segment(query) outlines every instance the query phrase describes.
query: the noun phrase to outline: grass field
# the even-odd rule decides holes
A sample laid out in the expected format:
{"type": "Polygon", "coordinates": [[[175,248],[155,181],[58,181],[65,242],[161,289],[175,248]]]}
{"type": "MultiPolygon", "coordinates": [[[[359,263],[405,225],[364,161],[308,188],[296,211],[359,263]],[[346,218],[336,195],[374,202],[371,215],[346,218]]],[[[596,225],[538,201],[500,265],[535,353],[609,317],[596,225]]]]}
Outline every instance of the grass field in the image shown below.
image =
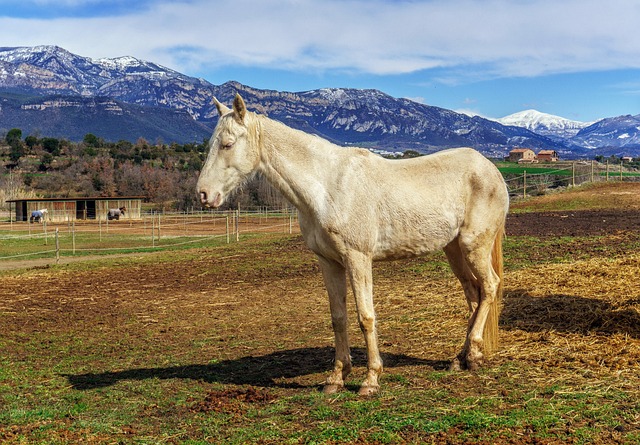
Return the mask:
{"type": "MultiPolygon", "coordinates": [[[[603,235],[551,236],[546,232],[507,236],[505,243],[505,297],[501,320],[501,347],[478,372],[449,372],[447,366],[462,346],[467,314],[463,294],[440,252],[419,259],[375,264],[374,277],[380,342],[385,368],[380,395],[370,398],[357,397],[358,386],[365,374],[363,344],[350,300],[350,331],[355,367],[344,392],[325,397],[319,389],[332,365],[333,339],[327,301],[318,266],[297,235],[277,234],[246,238],[239,243],[105,258],[60,266],[25,267],[0,273],[0,443],[7,444],[430,444],[559,444],[640,443],[640,230],[616,230],[613,223],[599,220],[608,231],[603,235]]],[[[536,218],[537,211],[557,212],[557,224],[566,224],[574,210],[626,209],[631,215],[640,215],[637,184],[602,184],[514,203],[514,211],[536,218]]]]}
{"type": "MultiPolygon", "coordinates": [[[[561,162],[551,164],[544,163],[519,164],[511,162],[496,162],[498,168],[503,175],[522,175],[526,172],[531,175],[542,175],[571,176],[574,170],[583,173],[587,172],[591,174],[591,163],[583,163],[561,162]]],[[[625,167],[621,173],[619,165],[610,165],[608,175],[613,179],[622,176],[626,178],[631,178],[640,176],[640,172],[634,171],[628,171],[625,167]]],[[[595,176],[607,177],[607,168],[599,163],[593,170],[595,176]]]]}

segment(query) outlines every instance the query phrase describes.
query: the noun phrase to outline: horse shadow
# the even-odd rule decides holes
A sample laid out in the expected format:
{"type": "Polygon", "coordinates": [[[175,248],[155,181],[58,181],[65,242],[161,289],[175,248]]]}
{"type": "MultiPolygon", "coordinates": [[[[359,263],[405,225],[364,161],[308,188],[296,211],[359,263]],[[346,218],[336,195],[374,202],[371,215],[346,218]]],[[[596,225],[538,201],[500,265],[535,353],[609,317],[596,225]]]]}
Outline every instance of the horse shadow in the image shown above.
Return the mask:
{"type": "MultiPolygon", "coordinates": [[[[245,385],[261,387],[299,388],[320,387],[317,383],[308,385],[289,381],[294,378],[329,371],[334,355],[334,347],[322,347],[285,350],[257,356],[247,356],[215,363],[155,368],[142,368],[100,373],[89,373],[64,376],[75,390],[88,390],[112,386],[121,381],[130,381],[154,379],[187,379],[215,383],[245,385]]],[[[528,332],[545,332],[552,331],[588,335],[592,334],[601,335],[624,334],[640,340],[640,314],[630,305],[638,305],[640,298],[626,300],[617,305],[606,301],[565,294],[556,294],[543,297],[532,296],[526,289],[517,289],[506,293],[499,327],[504,330],[522,330],[528,332]]],[[[381,353],[386,368],[409,366],[425,366],[437,370],[446,370],[451,362],[444,360],[429,360],[401,354],[381,353]]],[[[351,352],[354,366],[366,366],[366,350],[354,347],[351,352]]]]}
{"type": "Polygon", "coordinates": [[[561,294],[555,294],[543,297],[534,297],[525,289],[519,289],[512,291],[506,292],[503,309],[500,318],[500,328],[506,330],[522,330],[528,332],[541,332],[552,331],[588,335],[592,334],[603,335],[624,334],[636,339],[640,339],[640,315],[637,310],[631,307],[640,303],[640,296],[631,297],[616,304],[601,300],[573,295],[561,294]]]}
{"type": "MultiPolygon", "coordinates": [[[[71,375],[64,375],[75,390],[88,390],[112,386],[121,381],[132,381],[154,379],[186,379],[227,384],[248,385],[259,387],[302,388],[313,386],[321,387],[317,384],[307,385],[284,380],[311,374],[328,372],[335,354],[331,346],[320,348],[304,348],[281,351],[259,356],[250,356],[208,364],[196,364],[181,366],[154,368],[143,368],[109,372],[71,375]]],[[[449,361],[427,360],[400,354],[381,353],[386,368],[405,366],[428,366],[438,370],[447,369],[449,361]]],[[[364,366],[366,362],[366,351],[361,348],[352,348],[351,353],[354,366],[364,366]]]]}

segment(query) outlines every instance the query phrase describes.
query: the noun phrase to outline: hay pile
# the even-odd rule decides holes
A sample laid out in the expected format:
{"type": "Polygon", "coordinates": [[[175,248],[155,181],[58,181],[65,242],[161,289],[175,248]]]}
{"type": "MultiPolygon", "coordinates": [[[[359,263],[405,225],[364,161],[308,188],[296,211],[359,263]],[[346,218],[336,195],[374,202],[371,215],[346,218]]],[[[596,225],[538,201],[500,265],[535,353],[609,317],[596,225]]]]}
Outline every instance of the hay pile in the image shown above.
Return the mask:
{"type": "MultiPolygon", "coordinates": [[[[614,386],[637,395],[640,401],[640,255],[635,254],[615,259],[596,258],[561,264],[552,264],[506,272],[504,301],[500,322],[500,349],[490,360],[489,367],[494,369],[511,362],[526,370],[521,378],[544,385],[562,382],[574,387],[578,380],[583,384],[610,387],[612,378],[618,382],[614,386]]],[[[446,368],[448,362],[461,349],[464,338],[468,313],[462,290],[456,279],[452,277],[439,280],[405,281],[385,277],[378,281],[376,301],[382,350],[422,358],[435,369],[446,368]]],[[[359,344],[359,333],[354,328],[352,339],[359,344]]]]}
{"type": "Polygon", "coordinates": [[[501,319],[502,345],[498,361],[509,360],[531,363],[532,369],[528,370],[526,378],[546,385],[561,384],[579,391],[587,387],[609,390],[613,387],[634,395],[636,400],[640,400],[640,255],[633,254],[626,257],[612,260],[597,258],[566,264],[547,265],[509,273],[507,277],[507,290],[501,319]]]}

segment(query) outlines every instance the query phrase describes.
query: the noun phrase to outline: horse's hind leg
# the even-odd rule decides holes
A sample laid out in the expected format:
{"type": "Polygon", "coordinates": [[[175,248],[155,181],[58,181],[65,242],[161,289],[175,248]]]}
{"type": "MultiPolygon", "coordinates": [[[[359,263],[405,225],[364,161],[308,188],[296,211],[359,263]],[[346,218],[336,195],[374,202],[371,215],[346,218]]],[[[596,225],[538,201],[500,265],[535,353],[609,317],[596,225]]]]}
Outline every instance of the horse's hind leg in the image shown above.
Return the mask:
{"type": "Polygon", "coordinates": [[[495,237],[495,233],[484,232],[483,236],[477,236],[466,238],[460,237],[460,249],[463,254],[468,268],[477,281],[479,292],[478,304],[472,305],[472,314],[470,318],[464,353],[464,359],[469,369],[476,369],[482,362],[484,356],[482,351],[488,352],[493,345],[485,343],[485,329],[488,316],[494,305],[498,304],[497,298],[500,282],[500,278],[493,268],[491,258],[495,237]]]}
{"type": "Polygon", "coordinates": [[[332,322],[335,339],[335,360],[334,369],[327,379],[324,388],[324,392],[328,394],[334,393],[344,387],[344,380],[351,370],[351,361],[349,343],[347,328],[347,320],[346,297],[347,293],[345,268],[336,262],[318,256],[329,298],[332,322]]]}
{"type": "Polygon", "coordinates": [[[452,370],[458,370],[467,366],[467,362],[466,358],[468,354],[470,346],[469,341],[469,335],[476,319],[477,310],[480,300],[481,291],[477,280],[469,268],[464,255],[460,246],[457,238],[444,248],[444,250],[452,270],[462,285],[470,313],[468,321],[467,334],[465,344],[462,351],[453,361],[450,368],[452,370]]]}

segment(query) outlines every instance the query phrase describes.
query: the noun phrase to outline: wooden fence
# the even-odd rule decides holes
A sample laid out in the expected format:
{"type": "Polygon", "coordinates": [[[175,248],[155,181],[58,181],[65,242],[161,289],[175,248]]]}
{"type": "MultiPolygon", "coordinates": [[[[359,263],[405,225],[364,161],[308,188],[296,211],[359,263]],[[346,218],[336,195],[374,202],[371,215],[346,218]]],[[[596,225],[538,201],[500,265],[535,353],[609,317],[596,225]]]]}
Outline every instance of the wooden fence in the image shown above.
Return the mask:
{"type": "Polygon", "coordinates": [[[36,223],[8,221],[0,223],[0,263],[13,260],[45,257],[59,260],[61,256],[90,255],[99,255],[134,252],[144,252],[168,249],[177,249],[195,246],[209,246],[240,241],[242,236],[258,236],[273,233],[293,234],[299,232],[297,211],[289,209],[263,209],[219,211],[200,211],[176,213],[154,212],[144,214],[137,220],[102,221],[77,221],[36,223]]]}
{"type": "Polygon", "coordinates": [[[543,167],[535,166],[519,166],[516,173],[511,173],[512,169],[505,168],[501,169],[511,197],[516,198],[544,194],[547,190],[575,186],[590,182],[617,181],[640,181],[640,172],[626,170],[622,163],[613,165],[608,163],[600,164],[594,161],[578,161],[569,163],[560,163],[543,167]]]}

